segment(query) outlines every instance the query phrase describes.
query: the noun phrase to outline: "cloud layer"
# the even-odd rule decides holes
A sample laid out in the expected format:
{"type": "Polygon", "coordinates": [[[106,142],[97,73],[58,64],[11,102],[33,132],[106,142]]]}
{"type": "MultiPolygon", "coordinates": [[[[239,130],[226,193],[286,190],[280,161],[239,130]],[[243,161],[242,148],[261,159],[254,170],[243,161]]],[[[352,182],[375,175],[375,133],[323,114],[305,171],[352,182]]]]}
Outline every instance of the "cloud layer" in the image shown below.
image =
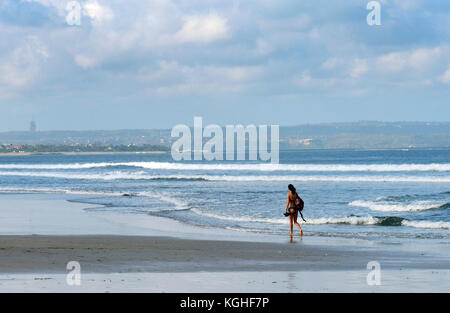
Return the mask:
{"type": "Polygon", "coordinates": [[[443,119],[443,112],[450,113],[445,100],[449,96],[450,76],[450,2],[418,0],[381,0],[382,26],[367,26],[367,1],[353,0],[332,4],[327,0],[307,1],[256,1],[128,0],[80,0],[80,25],[70,26],[66,22],[68,0],[2,0],[0,8],[0,105],[5,114],[0,118],[5,130],[29,120],[32,114],[38,117],[50,128],[79,128],[170,127],[172,123],[190,121],[195,114],[201,114],[216,122],[275,122],[286,124],[339,120],[374,119],[443,119]],[[101,113],[106,117],[94,123],[86,111],[101,113]],[[78,122],[60,122],[68,115],[78,117],[78,122]],[[132,115],[138,110],[150,116],[147,120],[132,115]],[[299,117],[283,113],[297,107],[299,117]],[[391,110],[390,114],[381,114],[380,110],[391,110]]]}

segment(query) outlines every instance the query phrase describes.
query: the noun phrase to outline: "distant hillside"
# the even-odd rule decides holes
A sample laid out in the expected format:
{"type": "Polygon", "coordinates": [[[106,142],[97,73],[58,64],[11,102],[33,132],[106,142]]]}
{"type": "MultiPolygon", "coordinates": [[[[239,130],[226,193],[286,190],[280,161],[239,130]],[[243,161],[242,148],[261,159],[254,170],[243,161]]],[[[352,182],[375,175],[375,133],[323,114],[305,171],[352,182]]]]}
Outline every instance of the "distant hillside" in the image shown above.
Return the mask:
{"type": "Polygon", "coordinates": [[[313,148],[332,149],[354,149],[399,148],[421,148],[444,147],[450,147],[450,122],[381,122],[363,121],[365,122],[316,124],[287,127],[280,128],[280,147],[287,149],[309,149],[313,148]]]}
{"type": "MultiPolygon", "coordinates": [[[[280,149],[366,149],[389,148],[419,148],[450,147],[450,122],[381,122],[364,121],[360,122],[312,124],[286,127],[280,127],[280,149]]],[[[21,145],[25,144],[78,145],[96,144],[103,145],[127,145],[131,144],[140,145],[149,144],[170,146],[174,139],[170,137],[170,129],[164,130],[125,130],[103,131],[70,131],[6,132],[0,133],[0,144],[8,144],[21,145]]]]}
{"type": "Polygon", "coordinates": [[[360,122],[336,123],[310,124],[294,126],[282,127],[280,135],[283,136],[297,135],[300,133],[305,136],[315,136],[343,134],[355,134],[370,135],[374,134],[397,135],[422,135],[442,133],[446,134],[450,134],[450,122],[388,122],[366,121],[362,121],[360,122]]]}

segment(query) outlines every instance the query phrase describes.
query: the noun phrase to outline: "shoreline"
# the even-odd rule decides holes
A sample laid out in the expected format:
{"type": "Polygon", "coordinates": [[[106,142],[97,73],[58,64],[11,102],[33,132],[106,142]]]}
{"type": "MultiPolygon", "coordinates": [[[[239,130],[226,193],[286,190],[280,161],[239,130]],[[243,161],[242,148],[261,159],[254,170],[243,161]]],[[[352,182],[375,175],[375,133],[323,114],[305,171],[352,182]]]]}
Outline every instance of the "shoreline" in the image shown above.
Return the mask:
{"type": "Polygon", "coordinates": [[[377,242],[354,238],[303,236],[295,235],[293,241],[289,242],[289,236],[276,236],[220,230],[194,226],[167,218],[149,215],[135,216],[84,210],[98,207],[97,205],[69,202],[66,197],[44,194],[4,195],[0,201],[0,273],[24,272],[64,272],[67,261],[78,260],[88,272],[185,272],[208,271],[288,271],[301,269],[307,271],[364,270],[369,261],[376,260],[385,268],[436,269],[450,269],[450,262],[442,248],[447,248],[448,242],[439,240],[422,242],[404,241],[400,243],[377,242]]]}
{"type": "Polygon", "coordinates": [[[129,152],[125,151],[121,152],[116,152],[112,151],[110,152],[104,151],[100,151],[98,152],[22,152],[0,153],[0,156],[20,156],[41,155],[95,155],[116,154],[165,154],[171,152],[169,151],[143,151],[135,152],[131,151],[129,152]]]}

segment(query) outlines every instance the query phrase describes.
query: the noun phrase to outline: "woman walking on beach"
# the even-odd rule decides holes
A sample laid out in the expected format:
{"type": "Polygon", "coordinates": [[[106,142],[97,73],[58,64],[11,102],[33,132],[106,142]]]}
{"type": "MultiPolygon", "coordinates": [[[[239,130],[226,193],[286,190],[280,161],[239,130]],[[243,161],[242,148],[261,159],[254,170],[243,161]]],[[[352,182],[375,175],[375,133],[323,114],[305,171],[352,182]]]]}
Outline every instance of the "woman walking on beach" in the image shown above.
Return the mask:
{"type": "Polygon", "coordinates": [[[293,234],[293,224],[294,224],[298,227],[301,236],[303,235],[303,231],[297,221],[297,219],[300,207],[295,203],[299,203],[301,199],[300,198],[297,193],[295,187],[291,184],[288,185],[289,192],[287,195],[287,201],[285,213],[286,216],[289,215],[290,225],[290,235],[292,238],[293,234]]]}

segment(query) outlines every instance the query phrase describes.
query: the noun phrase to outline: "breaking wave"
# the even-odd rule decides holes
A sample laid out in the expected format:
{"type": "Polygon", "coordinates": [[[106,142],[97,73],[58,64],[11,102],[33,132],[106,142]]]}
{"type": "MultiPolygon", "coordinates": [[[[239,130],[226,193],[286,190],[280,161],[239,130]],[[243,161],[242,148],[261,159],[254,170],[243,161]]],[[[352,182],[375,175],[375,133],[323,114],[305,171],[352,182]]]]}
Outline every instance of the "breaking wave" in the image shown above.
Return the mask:
{"type": "Polygon", "coordinates": [[[426,229],[445,229],[450,230],[450,222],[438,221],[433,222],[431,221],[416,221],[404,220],[402,223],[403,226],[426,229]]]}
{"type": "MultiPolygon", "coordinates": [[[[390,216],[384,217],[375,217],[369,215],[365,217],[356,216],[338,217],[333,217],[310,219],[307,218],[307,222],[300,222],[305,225],[322,225],[331,224],[356,225],[389,226],[405,226],[417,228],[442,229],[450,229],[450,222],[446,222],[438,221],[434,222],[424,221],[412,221],[399,217],[394,217],[390,216]]],[[[226,216],[212,213],[204,212],[195,208],[190,211],[198,215],[215,219],[237,222],[251,222],[286,225],[290,223],[287,218],[254,218],[247,216],[226,216]]]]}
{"type": "Polygon", "coordinates": [[[419,201],[407,204],[392,203],[360,200],[356,200],[349,203],[350,206],[360,207],[364,207],[374,211],[391,212],[414,212],[439,209],[444,209],[450,207],[450,203],[446,202],[445,203],[441,202],[419,201]]]}
{"type": "Polygon", "coordinates": [[[84,169],[110,167],[132,167],[157,170],[202,170],[245,171],[301,171],[326,172],[399,172],[422,171],[436,171],[443,172],[450,171],[450,163],[412,164],[272,164],[268,163],[250,164],[202,164],[182,163],[160,162],[101,162],[97,163],[81,163],[59,164],[0,164],[0,169],[84,169]]]}
{"type": "Polygon", "coordinates": [[[121,179],[128,180],[187,180],[237,182],[257,182],[255,181],[268,182],[309,181],[312,182],[424,182],[435,183],[450,182],[450,177],[416,176],[332,176],[324,175],[304,176],[284,175],[286,176],[275,175],[271,176],[267,175],[233,176],[229,175],[150,175],[142,171],[136,172],[130,172],[114,171],[103,173],[91,173],[93,174],[81,173],[53,172],[27,172],[5,171],[0,171],[0,176],[13,176],[40,177],[70,179],[99,180],[117,180],[121,179]]]}

